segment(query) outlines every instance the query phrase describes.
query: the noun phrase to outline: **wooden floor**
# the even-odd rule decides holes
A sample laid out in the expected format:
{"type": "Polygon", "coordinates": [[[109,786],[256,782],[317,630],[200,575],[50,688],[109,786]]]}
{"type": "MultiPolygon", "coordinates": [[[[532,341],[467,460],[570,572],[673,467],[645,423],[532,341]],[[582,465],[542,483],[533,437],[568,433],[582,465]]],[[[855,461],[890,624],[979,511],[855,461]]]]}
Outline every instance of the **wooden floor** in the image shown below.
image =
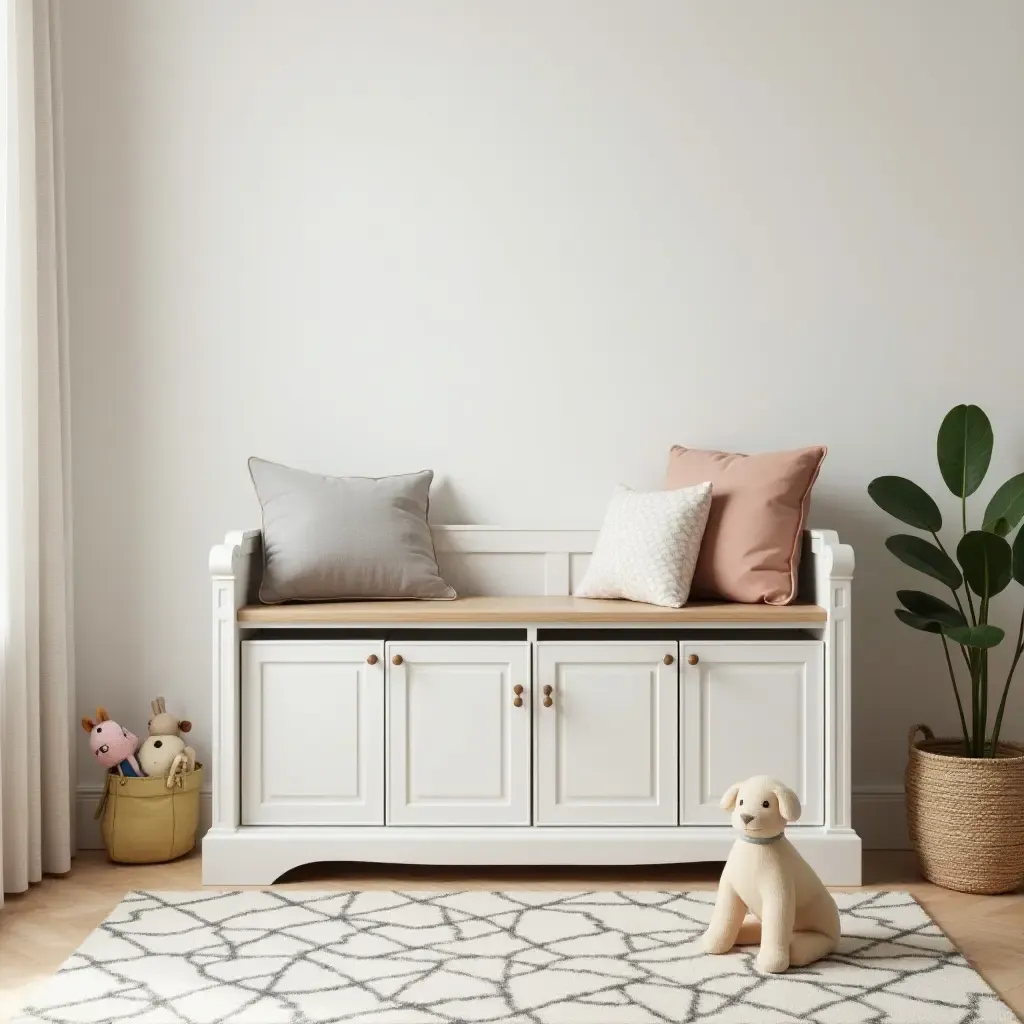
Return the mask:
{"type": "MultiPolygon", "coordinates": [[[[69,876],[47,879],[23,895],[11,897],[0,913],[0,1023],[8,1020],[27,998],[29,987],[54,972],[129,890],[142,889],[200,889],[200,860],[194,855],[173,864],[135,867],[111,865],[100,851],[80,853],[69,876]]],[[[1024,892],[1001,897],[978,897],[947,891],[920,880],[909,852],[872,852],[865,855],[865,881],[868,888],[909,889],[977,969],[1019,1015],[1024,1018],[1024,892]]],[[[576,868],[503,870],[485,869],[388,868],[343,864],[319,865],[291,873],[281,885],[339,889],[459,887],[485,889],[518,888],[586,889],[619,888],[695,889],[715,887],[720,869],[717,865],[599,869],[576,868]]]]}

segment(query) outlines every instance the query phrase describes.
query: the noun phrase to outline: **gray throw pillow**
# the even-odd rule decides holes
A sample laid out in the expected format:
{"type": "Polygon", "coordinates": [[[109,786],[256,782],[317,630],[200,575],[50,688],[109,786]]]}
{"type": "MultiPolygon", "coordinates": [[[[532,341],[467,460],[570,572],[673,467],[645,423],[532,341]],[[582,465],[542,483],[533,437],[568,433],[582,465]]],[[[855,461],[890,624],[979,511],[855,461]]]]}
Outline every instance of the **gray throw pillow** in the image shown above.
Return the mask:
{"type": "Polygon", "coordinates": [[[427,519],[432,471],[378,478],[359,477],[337,478],[306,472],[256,458],[249,458],[249,471],[262,508],[264,569],[259,598],[264,602],[393,599],[454,599],[457,593],[440,576],[427,519]]]}

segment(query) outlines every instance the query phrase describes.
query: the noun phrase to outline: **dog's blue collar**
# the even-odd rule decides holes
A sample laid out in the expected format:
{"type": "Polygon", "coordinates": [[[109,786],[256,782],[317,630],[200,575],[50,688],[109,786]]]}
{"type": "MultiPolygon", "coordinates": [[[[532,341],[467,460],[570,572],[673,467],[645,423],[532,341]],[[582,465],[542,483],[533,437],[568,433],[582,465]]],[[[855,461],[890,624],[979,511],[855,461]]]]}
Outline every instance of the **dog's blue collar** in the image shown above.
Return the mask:
{"type": "Polygon", "coordinates": [[[750,836],[744,833],[740,833],[740,838],[745,842],[756,845],[769,845],[777,842],[784,838],[784,832],[771,837],[763,838],[750,836]]]}

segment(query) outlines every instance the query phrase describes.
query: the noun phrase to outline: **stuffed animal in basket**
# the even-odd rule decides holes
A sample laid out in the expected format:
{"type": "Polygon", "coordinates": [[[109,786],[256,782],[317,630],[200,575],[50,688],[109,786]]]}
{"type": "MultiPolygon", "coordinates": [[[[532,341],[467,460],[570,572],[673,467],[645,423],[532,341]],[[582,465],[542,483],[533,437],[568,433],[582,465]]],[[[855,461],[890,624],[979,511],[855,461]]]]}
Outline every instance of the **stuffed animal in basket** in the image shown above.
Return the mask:
{"type": "Polygon", "coordinates": [[[101,765],[108,770],[117,768],[120,773],[126,776],[138,777],[144,774],[135,755],[139,745],[139,738],[111,719],[103,707],[97,707],[95,723],[92,718],[82,717],[81,723],[84,730],[90,733],[90,749],[101,765]]]}
{"type": "Polygon", "coordinates": [[[173,775],[193,770],[195,765],[195,751],[178,735],[179,729],[184,732],[191,731],[191,722],[178,719],[166,712],[164,698],[159,697],[150,704],[155,716],[148,723],[149,736],[139,749],[138,759],[146,775],[166,777],[169,785],[173,785],[173,775]]]}
{"type": "Polygon", "coordinates": [[[840,939],[840,920],[837,905],[814,871],[784,835],[785,824],[798,820],[801,812],[799,798],[783,784],[765,776],[755,776],[731,786],[722,799],[721,808],[732,811],[731,825],[739,834],[723,870],[711,923],[703,937],[703,947],[709,954],[726,954],[736,945],[761,945],[756,965],[766,973],[780,973],[792,966],[804,966],[835,951],[840,939]],[[745,920],[748,909],[756,919],[745,920]]]}
{"type": "Polygon", "coordinates": [[[194,750],[186,745],[180,737],[173,735],[151,736],[144,740],[138,751],[138,761],[145,775],[166,777],[179,757],[183,758],[183,763],[190,763],[194,768],[195,758],[194,750]]]}
{"type": "Polygon", "coordinates": [[[164,697],[159,697],[150,703],[153,715],[148,724],[148,734],[152,736],[177,735],[190,732],[193,724],[188,720],[180,720],[166,711],[165,701],[164,697]]]}

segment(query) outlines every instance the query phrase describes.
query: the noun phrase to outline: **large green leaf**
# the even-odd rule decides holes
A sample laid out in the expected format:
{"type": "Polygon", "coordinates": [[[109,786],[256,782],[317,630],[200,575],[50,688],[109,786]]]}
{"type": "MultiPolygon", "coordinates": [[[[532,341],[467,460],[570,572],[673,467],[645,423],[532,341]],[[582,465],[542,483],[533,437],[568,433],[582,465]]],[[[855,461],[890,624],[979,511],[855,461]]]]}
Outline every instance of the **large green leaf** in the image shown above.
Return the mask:
{"type": "Polygon", "coordinates": [[[1012,574],[1014,579],[1019,583],[1024,585],[1024,528],[1017,532],[1012,548],[1012,574]]]}
{"type": "Polygon", "coordinates": [[[1011,527],[1008,521],[1005,517],[999,517],[993,521],[985,524],[982,528],[987,532],[991,532],[997,536],[1005,538],[1009,534],[1011,527]]]}
{"type": "Polygon", "coordinates": [[[1007,480],[993,495],[986,508],[983,519],[983,528],[998,533],[998,531],[989,526],[1001,518],[1006,520],[1008,526],[1007,531],[1012,530],[1024,517],[1024,472],[1007,480]]]}
{"type": "Polygon", "coordinates": [[[904,609],[900,608],[894,610],[896,616],[907,625],[919,630],[939,634],[942,630],[940,624],[934,621],[912,613],[904,609]]]}
{"type": "Polygon", "coordinates": [[[944,625],[957,626],[963,626],[967,624],[965,618],[958,609],[929,593],[912,590],[899,590],[896,595],[906,609],[915,615],[944,625]]]}
{"type": "Polygon", "coordinates": [[[955,590],[961,586],[963,581],[960,571],[952,559],[936,546],[925,539],[912,535],[899,534],[888,538],[885,542],[887,548],[904,563],[928,575],[955,590]]]}
{"type": "Polygon", "coordinates": [[[979,407],[972,405],[958,405],[947,414],[939,429],[937,443],[937,454],[940,471],[949,489],[958,497],[965,497],[973,493],[981,483],[989,466],[993,445],[993,432],[987,416],[979,407]]]}
{"type": "Polygon", "coordinates": [[[1005,633],[1003,629],[992,625],[979,625],[975,626],[954,627],[950,626],[941,627],[943,634],[950,639],[963,646],[982,649],[990,648],[998,645],[1003,640],[1005,633]]]}
{"type": "Polygon", "coordinates": [[[935,533],[941,529],[942,521],[940,510],[935,502],[920,486],[905,478],[898,476],[884,476],[874,479],[868,486],[869,495],[879,507],[902,522],[915,528],[935,533]]]}
{"type": "Polygon", "coordinates": [[[1003,538],[987,531],[975,530],[965,534],[957,546],[957,558],[963,571],[963,575],[971,589],[982,598],[991,597],[1004,590],[1011,580],[1012,552],[1009,543],[1003,538]]]}

